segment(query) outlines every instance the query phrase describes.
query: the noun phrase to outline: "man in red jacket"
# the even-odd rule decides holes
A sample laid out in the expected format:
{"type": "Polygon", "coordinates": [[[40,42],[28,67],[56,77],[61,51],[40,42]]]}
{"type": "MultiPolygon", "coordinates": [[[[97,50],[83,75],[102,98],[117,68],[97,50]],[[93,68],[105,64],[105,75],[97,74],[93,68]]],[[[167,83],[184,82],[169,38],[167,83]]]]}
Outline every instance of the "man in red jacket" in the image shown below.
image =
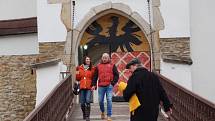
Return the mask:
{"type": "Polygon", "coordinates": [[[104,104],[104,97],[106,94],[107,104],[107,121],[111,121],[112,109],[112,93],[114,85],[116,84],[119,78],[119,74],[117,69],[115,65],[111,63],[110,55],[108,53],[104,53],[102,56],[101,61],[102,62],[98,64],[95,70],[94,79],[93,77],[92,84],[92,89],[96,89],[95,88],[97,84],[97,79],[98,81],[98,86],[99,102],[101,113],[101,118],[104,119],[105,119],[105,116],[104,111],[105,113],[104,104]]]}

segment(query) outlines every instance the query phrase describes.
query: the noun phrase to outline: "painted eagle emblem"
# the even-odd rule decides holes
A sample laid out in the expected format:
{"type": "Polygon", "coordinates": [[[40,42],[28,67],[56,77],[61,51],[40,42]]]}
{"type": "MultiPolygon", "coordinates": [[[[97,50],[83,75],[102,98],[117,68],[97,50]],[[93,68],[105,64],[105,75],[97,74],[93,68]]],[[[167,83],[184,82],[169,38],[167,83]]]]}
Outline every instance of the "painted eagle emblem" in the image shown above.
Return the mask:
{"type": "Polygon", "coordinates": [[[102,26],[95,21],[86,29],[86,32],[91,35],[93,35],[93,37],[87,39],[90,40],[85,44],[87,44],[89,49],[96,45],[97,44],[109,44],[111,52],[116,52],[119,47],[123,53],[124,51],[130,52],[134,51],[132,47],[133,43],[135,45],[140,45],[142,42],[137,34],[134,34],[134,32],[137,32],[141,30],[137,25],[130,20],[120,29],[124,32],[122,35],[117,35],[117,29],[119,25],[119,17],[115,16],[111,16],[110,18],[112,23],[113,24],[109,27],[107,32],[105,32],[109,35],[107,36],[99,34],[99,33],[103,31],[103,30],[102,26]]]}

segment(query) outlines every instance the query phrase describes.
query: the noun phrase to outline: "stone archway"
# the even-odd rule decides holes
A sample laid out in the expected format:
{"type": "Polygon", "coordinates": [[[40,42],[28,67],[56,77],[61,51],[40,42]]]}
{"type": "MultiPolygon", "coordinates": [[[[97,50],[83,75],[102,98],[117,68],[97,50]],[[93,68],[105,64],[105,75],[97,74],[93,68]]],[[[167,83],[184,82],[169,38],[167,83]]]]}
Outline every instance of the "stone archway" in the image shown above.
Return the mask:
{"type": "Polygon", "coordinates": [[[151,46],[153,44],[154,55],[155,67],[151,67],[154,69],[159,70],[160,68],[160,56],[159,37],[159,33],[158,35],[159,30],[154,29],[152,35],[153,39],[153,43],[151,44],[150,31],[150,27],[148,23],[136,12],[132,11],[130,7],[129,6],[122,3],[114,3],[108,2],[92,8],[78,24],[77,26],[73,31],[73,39],[72,53],[74,57],[77,57],[78,47],[84,32],[89,25],[94,21],[101,17],[110,13],[115,13],[122,16],[126,17],[134,22],[142,31],[145,34],[148,41],[150,43],[150,48],[152,48],[151,46]]]}
{"type": "Polygon", "coordinates": [[[110,13],[113,13],[126,17],[134,22],[141,30],[145,34],[148,41],[149,42],[151,50],[152,50],[152,46],[151,45],[153,45],[153,53],[150,54],[155,57],[151,60],[154,60],[154,67],[153,65],[151,69],[159,71],[160,69],[160,53],[159,30],[163,29],[164,27],[163,20],[162,18],[159,10],[160,2],[159,0],[153,0],[152,2],[153,16],[152,14],[153,21],[153,25],[152,36],[151,36],[150,35],[150,27],[148,23],[136,12],[131,10],[131,8],[123,3],[116,3],[108,2],[92,8],[90,10],[85,16],[72,31],[73,32],[68,32],[67,38],[71,38],[72,36],[72,39],[68,39],[65,45],[65,58],[64,60],[67,64],[69,59],[71,62],[71,67],[74,72],[74,68],[77,63],[78,47],[84,32],[89,25],[94,21],[101,17],[110,13]],[[151,38],[152,37],[153,42],[151,42],[151,38]]]}
{"type": "MultiPolygon", "coordinates": [[[[125,66],[132,58],[136,57],[140,59],[143,66],[149,70],[151,69],[151,51],[149,43],[144,32],[132,21],[126,17],[118,14],[117,15],[115,11],[114,13],[109,13],[104,15],[92,22],[87,28],[84,33],[78,46],[80,46],[80,54],[78,54],[79,60],[80,58],[79,62],[81,62],[83,55],[88,54],[89,58],[90,57],[93,64],[96,65],[100,60],[102,53],[106,52],[111,53],[112,61],[116,66],[120,74],[118,82],[122,81],[126,82],[128,79],[131,73],[127,70],[126,71],[125,66]],[[86,50],[82,48],[85,46],[89,46],[86,50]]],[[[113,101],[117,101],[122,100],[122,94],[118,89],[118,83],[114,86],[113,91],[113,101]]]]}
{"type": "MultiPolygon", "coordinates": [[[[144,34],[149,44],[151,59],[151,69],[159,71],[160,69],[160,55],[159,34],[159,30],[163,29],[163,24],[157,24],[160,22],[156,22],[152,21],[155,23],[153,30],[150,31],[150,25],[136,12],[132,11],[130,7],[129,6],[122,3],[116,3],[108,2],[92,8],[90,10],[78,24],[70,33],[67,38],[68,38],[72,37],[71,41],[65,44],[65,53],[70,53],[68,54],[71,55],[66,58],[70,57],[72,73],[75,73],[75,65],[77,65],[78,59],[78,48],[80,44],[80,42],[86,30],[93,22],[102,17],[106,15],[114,13],[115,14],[125,17],[130,20],[138,26],[144,34]],[[67,50],[70,50],[70,52],[67,52],[67,50]],[[154,57],[154,58],[151,57],[155,56],[154,57]],[[152,52],[153,49],[153,54],[152,52]]],[[[153,19],[155,19],[154,15],[159,18],[160,17],[162,18],[160,14],[159,13],[159,3],[156,2],[160,0],[155,0],[152,5],[153,10],[157,11],[155,15],[153,11],[153,19]]],[[[75,76],[73,76],[73,79],[75,79],[75,76]]]]}

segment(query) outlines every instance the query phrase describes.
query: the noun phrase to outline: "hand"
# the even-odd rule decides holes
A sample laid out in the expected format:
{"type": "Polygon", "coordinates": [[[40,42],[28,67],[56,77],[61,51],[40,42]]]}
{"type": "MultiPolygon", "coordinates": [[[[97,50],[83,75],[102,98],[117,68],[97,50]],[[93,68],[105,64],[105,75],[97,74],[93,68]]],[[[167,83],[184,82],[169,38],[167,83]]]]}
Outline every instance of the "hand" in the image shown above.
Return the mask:
{"type": "Polygon", "coordinates": [[[172,108],[170,108],[169,111],[166,112],[166,113],[168,117],[168,120],[172,114],[172,108]]]}
{"type": "Polygon", "coordinates": [[[111,84],[114,88],[115,83],[113,82],[111,82],[111,84]]]}
{"type": "Polygon", "coordinates": [[[96,86],[92,86],[91,89],[92,91],[96,89],[96,86]]]}

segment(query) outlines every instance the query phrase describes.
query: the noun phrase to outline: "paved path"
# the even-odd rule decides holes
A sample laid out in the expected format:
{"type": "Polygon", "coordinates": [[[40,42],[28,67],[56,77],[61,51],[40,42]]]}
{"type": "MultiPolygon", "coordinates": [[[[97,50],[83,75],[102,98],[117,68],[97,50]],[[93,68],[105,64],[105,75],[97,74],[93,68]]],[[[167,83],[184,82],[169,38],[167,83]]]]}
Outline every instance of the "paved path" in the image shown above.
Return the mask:
{"type": "MultiPolygon", "coordinates": [[[[112,120],[115,121],[129,121],[129,112],[127,103],[123,103],[113,102],[113,111],[112,120]]],[[[100,113],[99,106],[98,104],[92,104],[91,107],[91,115],[90,117],[91,121],[102,121],[100,117],[100,113]]],[[[75,105],[74,111],[70,117],[68,121],[85,121],[82,118],[82,113],[79,105],[77,105],[79,104],[75,105]]],[[[164,121],[160,116],[158,120],[159,121],[164,121]]],[[[105,121],[104,119],[103,121],[105,121]]]]}

